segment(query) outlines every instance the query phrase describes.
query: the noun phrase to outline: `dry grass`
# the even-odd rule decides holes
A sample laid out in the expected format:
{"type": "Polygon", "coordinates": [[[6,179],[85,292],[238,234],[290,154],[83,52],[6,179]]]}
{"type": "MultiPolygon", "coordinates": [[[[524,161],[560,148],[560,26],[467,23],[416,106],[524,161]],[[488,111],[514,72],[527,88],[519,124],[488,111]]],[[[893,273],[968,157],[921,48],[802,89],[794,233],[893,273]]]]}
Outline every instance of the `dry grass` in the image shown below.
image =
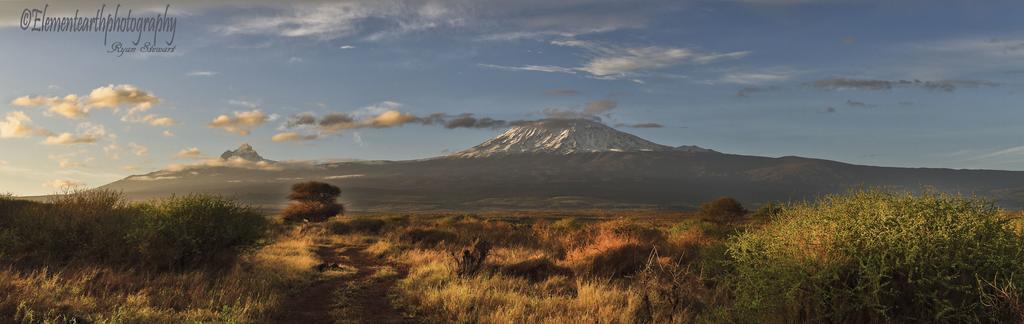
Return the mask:
{"type": "Polygon", "coordinates": [[[18,322],[67,322],[71,321],[101,323],[141,322],[148,323],[209,322],[258,322],[269,317],[287,294],[301,288],[313,277],[312,268],[318,261],[311,251],[313,237],[308,233],[294,232],[283,234],[273,243],[245,256],[233,267],[220,273],[199,271],[177,272],[147,272],[98,266],[75,266],[58,269],[43,268],[32,270],[9,268],[0,271],[0,304],[0,316],[18,322]]]}
{"type": "MultiPolygon", "coordinates": [[[[678,278],[670,279],[669,272],[646,271],[651,253],[656,249],[664,254],[663,263],[682,260],[694,264],[699,257],[695,251],[722,239],[705,234],[700,226],[684,231],[670,231],[672,223],[619,219],[603,220],[572,218],[550,222],[542,219],[518,219],[440,215],[431,217],[397,218],[377,217],[386,221],[377,240],[365,250],[372,255],[387,258],[409,269],[408,275],[398,281],[395,294],[399,304],[429,322],[534,323],[630,323],[656,319],[678,322],[682,320],[708,320],[717,300],[679,306],[666,294],[653,295],[647,292],[657,279],[662,282],[683,281],[684,275],[673,273],[678,278]],[[476,238],[483,238],[493,245],[484,267],[477,275],[465,277],[458,276],[450,252],[460,250],[476,238]]],[[[686,288],[717,299],[725,289],[701,288],[686,288]]],[[[711,286],[715,284],[687,271],[685,280],[711,286]]],[[[353,231],[346,231],[348,236],[364,235],[353,231]]]]}

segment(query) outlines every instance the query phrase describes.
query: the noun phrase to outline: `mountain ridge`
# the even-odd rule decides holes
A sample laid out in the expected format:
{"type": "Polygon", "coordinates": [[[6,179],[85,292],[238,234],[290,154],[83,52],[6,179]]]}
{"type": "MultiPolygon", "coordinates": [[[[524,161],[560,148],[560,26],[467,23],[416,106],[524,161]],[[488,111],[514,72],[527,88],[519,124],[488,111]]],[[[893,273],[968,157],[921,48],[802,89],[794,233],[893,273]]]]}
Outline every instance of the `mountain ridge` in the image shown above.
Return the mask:
{"type": "Polygon", "coordinates": [[[732,196],[749,205],[770,201],[804,200],[857,188],[880,187],[912,191],[929,190],[978,195],[998,201],[1002,207],[1024,208],[1024,172],[988,170],[966,170],[864,166],[829,160],[788,156],[778,158],[728,154],[693,146],[671,147],[658,144],[591,122],[565,121],[556,123],[548,121],[533,126],[508,131],[473,148],[451,155],[419,160],[313,163],[290,161],[268,163],[248,144],[226,153],[224,160],[194,164],[185,168],[162,170],[117,181],[102,187],[124,192],[129,199],[138,200],[192,192],[225,195],[270,208],[279,208],[287,202],[285,198],[291,185],[301,181],[323,181],[339,186],[343,191],[342,200],[351,210],[386,211],[520,209],[665,208],[692,209],[704,201],[721,196],[732,196]]]}

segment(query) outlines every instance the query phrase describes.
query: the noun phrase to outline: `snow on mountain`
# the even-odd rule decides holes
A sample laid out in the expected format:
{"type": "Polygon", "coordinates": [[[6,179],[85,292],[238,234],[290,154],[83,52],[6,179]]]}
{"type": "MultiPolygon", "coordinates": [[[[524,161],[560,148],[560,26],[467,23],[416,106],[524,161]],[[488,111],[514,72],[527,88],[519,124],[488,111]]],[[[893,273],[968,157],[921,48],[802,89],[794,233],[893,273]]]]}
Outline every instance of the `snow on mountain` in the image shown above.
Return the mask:
{"type": "MultiPolygon", "coordinates": [[[[649,151],[671,151],[677,148],[654,143],[633,135],[616,130],[599,122],[582,119],[544,119],[512,127],[502,134],[475,147],[452,154],[453,157],[485,157],[521,153],[532,153],[567,154],[591,152],[626,152],[649,151]]],[[[705,149],[694,146],[684,149],[690,151],[700,151],[705,149]]]]}
{"type": "Polygon", "coordinates": [[[226,160],[230,160],[233,158],[238,158],[249,161],[254,162],[259,162],[263,161],[270,162],[275,162],[270,160],[265,159],[256,152],[251,145],[246,143],[241,145],[238,149],[225,151],[221,156],[221,159],[226,160]]]}

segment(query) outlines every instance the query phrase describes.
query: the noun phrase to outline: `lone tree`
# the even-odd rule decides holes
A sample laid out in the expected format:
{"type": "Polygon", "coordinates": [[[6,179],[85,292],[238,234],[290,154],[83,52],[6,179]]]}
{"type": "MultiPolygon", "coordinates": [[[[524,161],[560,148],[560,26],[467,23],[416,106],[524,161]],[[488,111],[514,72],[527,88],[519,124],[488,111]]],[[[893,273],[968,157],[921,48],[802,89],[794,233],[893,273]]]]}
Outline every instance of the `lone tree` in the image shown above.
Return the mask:
{"type": "Polygon", "coordinates": [[[741,219],[748,211],[736,200],[730,197],[721,197],[711,201],[703,203],[700,207],[699,214],[705,220],[718,224],[729,223],[741,219]]]}
{"type": "Polygon", "coordinates": [[[283,213],[283,219],[287,222],[297,222],[301,221],[322,222],[336,215],[344,213],[344,207],[336,201],[342,191],[336,186],[321,182],[311,181],[309,182],[297,183],[292,186],[292,190],[288,197],[292,202],[283,213]]]}

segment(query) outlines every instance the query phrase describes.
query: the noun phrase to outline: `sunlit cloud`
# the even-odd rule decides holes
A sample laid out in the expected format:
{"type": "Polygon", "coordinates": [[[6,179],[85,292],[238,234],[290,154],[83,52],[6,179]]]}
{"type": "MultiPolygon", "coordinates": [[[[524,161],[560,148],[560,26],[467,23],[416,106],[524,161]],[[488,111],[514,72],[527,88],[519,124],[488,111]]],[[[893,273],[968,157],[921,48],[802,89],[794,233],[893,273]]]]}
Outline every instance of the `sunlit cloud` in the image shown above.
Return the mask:
{"type": "Polygon", "coordinates": [[[48,181],[42,184],[44,188],[45,187],[53,189],[62,190],[86,187],[85,183],[78,181],[66,179],[56,179],[54,180],[48,181]]]}
{"type": "Polygon", "coordinates": [[[129,84],[121,84],[119,85],[109,85],[93,89],[88,95],[84,96],[69,94],[63,97],[31,96],[24,96],[18,97],[11,102],[12,107],[48,107],[48,114],[61,116],[70,119],[85,119],[92,109],[102,108],[117,110],[122,107],[129,107],[122,120],[129,121],[137,114],[150,109],[161,100],[151,93],[129,84]]]}
{"type": "Polygon", "coordinates": [[[25,138],[33,136],[48,136],[52,134],[51,132],[42,128],[34,126],[30,117],[23,112],[19,111],[7,112],[3,120],[0,120],[0,138],[6,139],[17,138],[25,138]]]}
{"type": "Polygon", "coordinates": [[[200,150],[196,147],[191,147],[193,148],[189,148],[183,149],[176,154],[177,157],[182,158],[197,158],[201,156],[202,154],[200,150]]]}
{"type": "Polygon", "coordinates": [[[148,148],[142,145],[132,142],[131,142],[127,144],[128,147],[134,155],[139,156],[146,156],[148,153],[148,148]]]}
{"type": "Polygon", "coordinates": [[[61,145],[84,144],[90,144],[95,143],[104,138],[107,134],[105,127],[100,125],[85,122],[78,125],[77,133],[70,133],[66,132],[49,136],[41,143],[48,145],[61,145]]]}
{"type": "Polygon", "coordinates": [[[295,132],[282,132],[272,136],[272,141],[279,142],[299,141],[303,141],[314,140],[319,138],[319,136],[315,134],[306,134],[306,135],[295,132]]]}
{"type": "Polygon", "coordinates": [[[251,111],[235,111],[232,116],[224,115],[220,115],[207,125],[211,128],[221,128],[228,132],[235,133],[241,135],[250,135],[251,129],[262,125],[271,120],[269,116],[259,110],[253,110],[251,111]]]}

